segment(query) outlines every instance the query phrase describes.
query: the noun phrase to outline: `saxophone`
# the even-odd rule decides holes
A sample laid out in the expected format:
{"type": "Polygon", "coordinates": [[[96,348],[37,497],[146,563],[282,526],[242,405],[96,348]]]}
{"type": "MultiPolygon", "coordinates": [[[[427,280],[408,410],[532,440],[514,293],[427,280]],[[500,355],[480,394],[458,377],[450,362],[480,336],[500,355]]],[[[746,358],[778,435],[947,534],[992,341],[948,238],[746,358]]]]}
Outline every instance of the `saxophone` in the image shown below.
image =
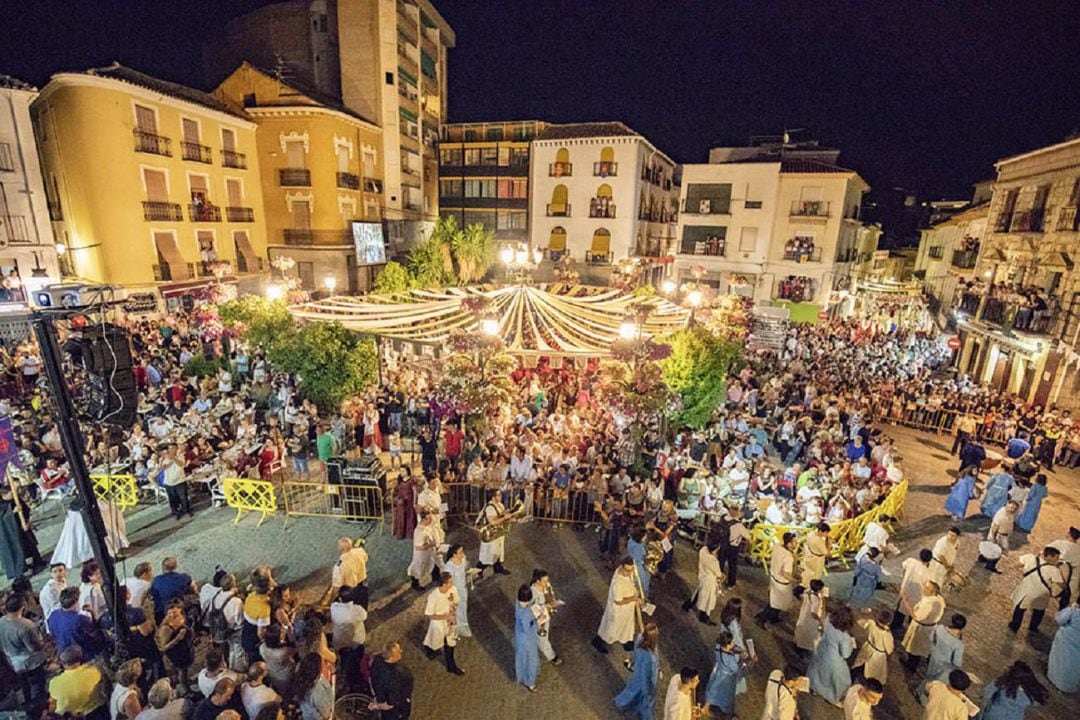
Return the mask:
{"type": "MultiPolygon", "coordinates": [[[[515,504],[513,509],[509,513],[510,520],[497,524],[486,524],[479,529],[481,542],[490,543],[508,534],[512,525],[525,517],[526,513],[523,501],[519,499],[515,504]]],[[[487,518],[482,510],[481,518],[487,518]]]]}

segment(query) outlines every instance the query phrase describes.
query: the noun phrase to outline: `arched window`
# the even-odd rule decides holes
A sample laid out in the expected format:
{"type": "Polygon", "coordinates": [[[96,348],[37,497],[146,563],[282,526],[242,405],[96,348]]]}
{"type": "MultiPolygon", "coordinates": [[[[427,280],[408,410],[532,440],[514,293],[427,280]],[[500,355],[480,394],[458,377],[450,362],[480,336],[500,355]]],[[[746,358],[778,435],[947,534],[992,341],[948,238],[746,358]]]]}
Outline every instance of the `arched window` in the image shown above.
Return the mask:
{"type": "Polygon", "coordinates": [[[591,262],[608,262],[610,255],[610,246],[611,236],[609,231],[605,228],[598,228],[594,232],[590,249],[587,259],[591,262]]]}
{"type": "Polygon", "coordinates": [[[564,252],[566,249],[567,235],[565,228],[561,226],[556,226],[551,229],[548,246],[548,250],[552,252],[564,252]]]}
{"type": "Polygon", "coordinates": [[[601,197],[612,198],[612,189],[610,185],[604,183],[599,186],[596,193],[597,197],[601,197]]]}
{"type": "Polygon", "coordinates": [[[609,146],[602,148],[600,155],[600,161],[594,164],[594,176],[605,177],[617,176],[617,163],[614,162],[615,156],[613,148],[609,146]]]}
{"type": "Polygon", "coordinates": [[[612,189],[610,185],[603,183],[597,188],[596,195],[590,201],[590,217],[599,218],[615,218],[615,204],[612,200],[612,189]]]}
{"type": "Polygon", "coordinates": [[[568,203],[568,190],[565,185],[559,184],[554,187],[552,192],[551,201],[547,209],[548,216],[561,217],[565,217],[570,215],[570,207],[568,203]]]}
{"type": "Polygon", "coordinates": [[[569,159],[569,150],[564,147],[557,150],[554,163],[549,166],[549,175],[555,177],[572,176],[572,166],[569,159]]]}

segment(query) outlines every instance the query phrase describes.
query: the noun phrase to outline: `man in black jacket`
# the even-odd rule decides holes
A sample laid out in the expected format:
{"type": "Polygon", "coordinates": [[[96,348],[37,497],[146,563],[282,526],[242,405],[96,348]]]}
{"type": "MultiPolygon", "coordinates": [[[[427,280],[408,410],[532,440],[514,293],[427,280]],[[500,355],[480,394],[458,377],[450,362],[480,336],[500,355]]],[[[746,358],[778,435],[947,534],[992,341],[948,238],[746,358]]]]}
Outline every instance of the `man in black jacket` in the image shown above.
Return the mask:
{"type": "Polygon", "coordinates": [[[400,663],[403,654],[400,642],[390,641],[384,648],[384,652],[373,659],[371,670],[371,683],[377,709],[382,710],[382,720],[408,720],[411,714],[411,697],[413,686],[413,678],[411,672],[400,663]]]}

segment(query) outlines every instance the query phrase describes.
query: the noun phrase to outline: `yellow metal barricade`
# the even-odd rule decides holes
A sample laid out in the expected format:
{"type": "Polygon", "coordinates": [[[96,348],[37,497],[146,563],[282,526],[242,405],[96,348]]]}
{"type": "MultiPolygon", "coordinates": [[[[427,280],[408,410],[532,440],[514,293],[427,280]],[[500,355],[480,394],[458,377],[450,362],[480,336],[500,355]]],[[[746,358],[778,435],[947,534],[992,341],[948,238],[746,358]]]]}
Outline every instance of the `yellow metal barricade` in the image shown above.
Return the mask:
{"type": "Polygon", "coordinates": [[[138,500],[138,491],[135,477],[131,475],[91,475],[95,495],[98,499],[115,504],[122,512],[136,505],[138,500]]]}
{"type": "Polygon", "coordinates": [[[260,512],[261,516],[257,526],[261,526],[267,516],[277,511],[277,500],[273,483],[268,481],[243,478],[224,478],[222,484],[227,506],[238,511],[233,524],[237,524],[245,512],[260,512]]]}
{"type": "Polygon", "coordinates": [[[377,485],[360,485],[289,481],[282,484],[284,502],[286,527],[290,516],[330,517],[345,520],[378,522],[380,534],[384,526],[384,513],[383,490],[377,485]]]}

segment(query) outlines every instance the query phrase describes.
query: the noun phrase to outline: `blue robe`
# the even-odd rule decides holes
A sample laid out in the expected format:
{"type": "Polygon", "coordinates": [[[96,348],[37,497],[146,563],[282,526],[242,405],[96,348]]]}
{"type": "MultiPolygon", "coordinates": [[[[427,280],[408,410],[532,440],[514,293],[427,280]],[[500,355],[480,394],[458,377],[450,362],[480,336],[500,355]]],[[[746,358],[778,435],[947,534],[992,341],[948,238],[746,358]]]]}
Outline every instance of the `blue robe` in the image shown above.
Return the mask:
{"type": "Polygon", "coordinates": [[[868,557],[863,557],[857,564],[853,574],[853,585],[848,604],[854,608],[870,608],[873,604],[873,596],[882,578],[882,568],[878,563],[873,561],[868,557]]]}
{"type": "Polygon", "coordinates": [[[648,597],[649,586],[651,578],[645,567],[644,561],[645,555],[645,545],[630,539],[627,544],[627,554],[634,562],[641,583],[644,596],[648,597]]]}
{"type": "Polygon", "coordinates": [[[984,702],[979,720],[1023,720],[1027,707],[1033,704],[1032,700],[1028,697],[1022,688],[1017,688],[1015,696],[1010,698],[1003,689],[999,689],[995,682],[991,682],[984,688],[984,702]]]}
{"type": "Polygon", "coordinates": [[[981,514],[991,518],[1008,502],[1008,493],[1015,484],[1012,476],[1005,473],[998,473],[991,476],[988,486],[981,504],[981,514]]]}
{"type": "Polygon", "coordinates": [[[953,486],[945,503],[944,508],[950,515],[963,519],[966,515],[968,503],[973,496],[975,481],[975,476],[968,474],[959,478],[953,486]]]}
{"type": "Polygon", "coordinates": [[[947,684],[950,672],[955,669],[961,669],[964,656],[964,644],[963,640],[950,633],[945,625],[940,624],[935,627],[931,637],[932,646],[928,662],[927,672],[924,680],[920,685],[917,693],[921,702],[925,705],[927,698],[927,684],[932,681],[939,681],[947,684]]]}
{"type": "Polygon", "coordinates": [[[1031,487],[1027,495],[1023,508],[1016,518],[1015,523],[1016,527],[1026,532],[1030,533],[1036,524],[1043,500],[1048,494],[1047,486],[1041,483],[1034,483],[1031,487]]]}
{"type": "Polygon", "coordinates": [[[634,710],[640,720],[653,720],[658,680],[659,667],[657,655],[653,652],[636,647],[634,652],[633,663],[633,672],[622,692],[614,698],[614,703],[616,707],[623,710],[630,709],[634,710]]]}
{"type": "Polygon", "coordinates": [[[1054,637],[1049,656],[1047,676],[1051,683],[1064,694],[1080,692],[1080,609],[1073,605],[1057,613],[1056,620],[1059,627],[1054,637]]]}
{"type": "Polygon", "coordinates": [[[517,682],[532,688],[536,685],[539,669],[538,628],[536,619],[530,606],[522,607],[519,603],[515,603],[515,670],[517,682]]]}
{"type": "Polygon", "coordinates": [[[846,662],[854,650],[854,640],[848,633],[834,628],[827,618],[824,630],[810,661],[807,674],[811,691],[821,696],[828,702],[836,704],[842,701],[851,684],[850,670],[846,662]]]}
{"type": "Polygon", "coordinates": [[[746,675],[746,666],[742,665],[738,655],[734,653],[728,653],[718,648],[715,652],[716,658],[706,687],[705,696],[707,704],[714,706],[727,714],[734,714],[738,680],[746,675]]]}
{"type": "MultiPolygon", "coordinates": [[[[736,648],[744,653],[749,653],[749,648],[744,640],[739,619],[734,619],[726,625],[722,625],[731,635],[736,648]]],[[[738,678],[736,685],[736,694],[745,694],[747,691],[746,675],[743,675],[738,678]]]]}

